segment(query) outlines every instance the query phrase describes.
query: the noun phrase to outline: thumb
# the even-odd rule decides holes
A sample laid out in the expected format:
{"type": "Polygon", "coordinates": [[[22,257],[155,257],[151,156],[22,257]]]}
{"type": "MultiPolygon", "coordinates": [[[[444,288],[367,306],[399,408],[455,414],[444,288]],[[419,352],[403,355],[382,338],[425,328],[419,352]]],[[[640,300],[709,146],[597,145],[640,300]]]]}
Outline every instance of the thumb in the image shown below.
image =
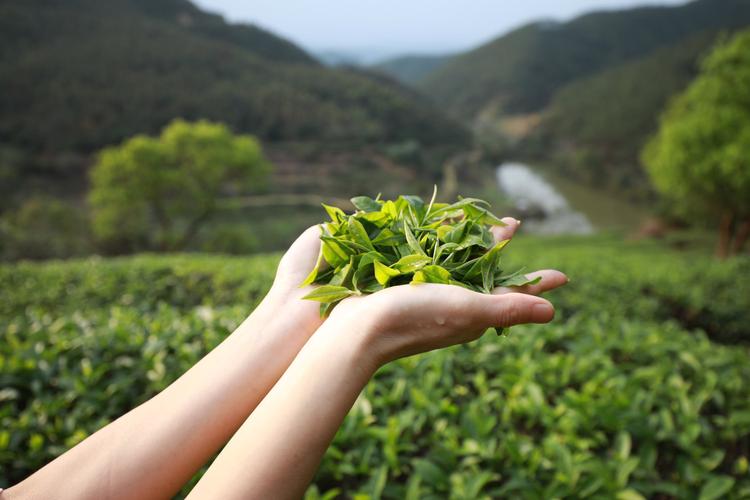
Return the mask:
{"type": "Polygon", "coordinates": [[[314,267],[316,263],[320,249],[321,243],[320,237],[321,231],[319,226],[311,226],[302,233],[294,242],[283,256],[279,264],[276,275],[277,279],[292,280],[302,282],[314,267]]]}

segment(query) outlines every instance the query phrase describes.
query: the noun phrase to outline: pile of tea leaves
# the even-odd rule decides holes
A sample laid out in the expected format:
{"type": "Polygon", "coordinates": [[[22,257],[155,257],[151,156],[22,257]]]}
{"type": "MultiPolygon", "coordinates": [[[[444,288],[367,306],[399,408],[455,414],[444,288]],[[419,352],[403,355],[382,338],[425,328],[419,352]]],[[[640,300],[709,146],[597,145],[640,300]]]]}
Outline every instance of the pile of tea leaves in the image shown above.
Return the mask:
{"type": "Polygon", "coordinates": [[[518,270],[511,273],[505,272],[500,265],[500,254],[510,240],[496,242],[490,230],[491,225],[506,225],[489,211],[489,204],[485,201],[473,198],[461,198],[454,204],[435,203],[436,191],[428,204],[417,196],[403,195],[394,200],[382,200],[361,196],[350,199],[357,211],[348,215],[339,208],[323,205],[331,220],[321,225],[321,251],[316,265],[301,286],[320,284],[304,298],[321,302],[321,315],[327,315],[337,303],[350,296],[373,293],[390,286],[421,283],[433,283],[457,285],[482,293],[490,293],[495,287],[528,285],[532,283],[518,270]]]}

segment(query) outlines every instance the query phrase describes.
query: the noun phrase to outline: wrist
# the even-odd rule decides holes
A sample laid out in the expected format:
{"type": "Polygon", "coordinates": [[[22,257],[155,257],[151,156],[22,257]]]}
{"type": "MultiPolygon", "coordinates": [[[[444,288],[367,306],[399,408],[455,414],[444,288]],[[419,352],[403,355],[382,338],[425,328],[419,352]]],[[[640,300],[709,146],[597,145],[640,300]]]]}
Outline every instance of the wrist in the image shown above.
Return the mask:
{"type": "Polygon", "coordinates": [[[358,366],[361,371],[366,374],[368,379],[387,361],[380,351],[377,341],[377,323],[365,307],[359,307],[359,299],[346,299],[348,300],[338,305],[313,336],[310,342],[315,342],[321,349],[325,349],[330,353],[339,353],[349,359],[358,366]]]}

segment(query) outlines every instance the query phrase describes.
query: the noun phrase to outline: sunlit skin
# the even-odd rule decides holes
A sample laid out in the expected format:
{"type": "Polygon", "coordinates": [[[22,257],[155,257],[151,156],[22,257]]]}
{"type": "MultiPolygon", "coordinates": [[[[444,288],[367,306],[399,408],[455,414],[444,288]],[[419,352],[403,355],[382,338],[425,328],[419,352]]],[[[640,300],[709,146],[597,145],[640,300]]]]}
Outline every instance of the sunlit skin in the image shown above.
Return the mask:
{"type": "MultiPolygon", "coordinates": [[[[281,259],[273,286],[260,305],[228,338],[164,391],[83,441],[19,484],[0,494],[1,499],[55,498],[60,499],[159,499],[172,497],[221,446],[230,441],[192,492],[189,498],[299,498],[308,485],[328,445],[357,396],[380,366],[400,357],[474,340],[489,327],[549,322],[555,313],[549,301],[534,296],[567,283],[566,275],[549,269],[528,275],[542,280],[525,290],[498,290],[492,295],[484,295],[455,286],[430,284],[394,286],[369,296],[347,299],[336,307],[327,321],[320,318],[317,303],[300,299],[310,290],[298,288],[316,261],[319,250],[319,228],[313,227],[304,232],[281,259]]],[[[505,227],[495,227],[492,232],[498,241],[511,238],[519,223],[507,217],[505,227]]]]}

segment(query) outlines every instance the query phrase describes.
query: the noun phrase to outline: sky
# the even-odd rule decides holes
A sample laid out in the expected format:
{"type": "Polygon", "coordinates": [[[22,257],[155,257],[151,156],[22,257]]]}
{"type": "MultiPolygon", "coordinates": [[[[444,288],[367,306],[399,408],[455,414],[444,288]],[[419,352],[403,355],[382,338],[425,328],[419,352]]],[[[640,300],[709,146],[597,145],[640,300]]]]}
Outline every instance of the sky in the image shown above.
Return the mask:
{"type": "Polygon", "coordinates": [[[472,48],[529,21],[540,19],[565,20],[593,10],[605,10],[631,7],[645,4],[654,5],[681,4],[684,0],[346,0],[193,0],[196,4],[210,11],[222,14],[231,22],[251,22],[287,38],[313,52],[333,51],[381,57],[407,53],[447,53],[472,48]]]}

